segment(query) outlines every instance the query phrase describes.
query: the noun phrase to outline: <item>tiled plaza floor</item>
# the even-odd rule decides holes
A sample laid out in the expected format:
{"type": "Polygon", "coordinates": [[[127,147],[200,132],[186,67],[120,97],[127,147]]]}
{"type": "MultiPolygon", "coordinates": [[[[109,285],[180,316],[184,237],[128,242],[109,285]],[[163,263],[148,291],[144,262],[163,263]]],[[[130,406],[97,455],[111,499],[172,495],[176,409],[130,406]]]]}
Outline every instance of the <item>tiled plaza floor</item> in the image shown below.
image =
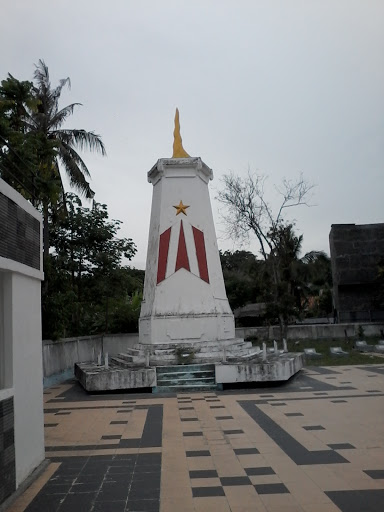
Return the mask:
{"type": "Polygon", "coordinates": [[[196,512],[245,512],[249,511],[288,512],[384,512],[384,365],[307,368],[285,385],[278,387],[171,395],[125,394],[89,395],[74,381],[45,390],[45,414],[46,456],[52,461],[43,475],[14,503],[9,512],[121,512],[125,511],[196,512]]]}

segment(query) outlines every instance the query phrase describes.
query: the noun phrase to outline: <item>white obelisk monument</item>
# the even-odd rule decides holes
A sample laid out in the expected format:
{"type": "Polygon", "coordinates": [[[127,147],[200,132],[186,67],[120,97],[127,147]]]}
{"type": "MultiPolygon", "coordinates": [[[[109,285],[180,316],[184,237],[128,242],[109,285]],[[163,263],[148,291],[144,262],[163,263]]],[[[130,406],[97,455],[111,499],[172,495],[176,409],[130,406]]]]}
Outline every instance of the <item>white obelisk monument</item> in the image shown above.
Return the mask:
{"type": "Polygon", "coordinates": [[[180,133],[179,114],[176,108],[173,154],[173,158],[160,159],[148,173],[148,180],[153,186],[153,194],[143,300],[139,323],[140,344],[177,344],[198,342],[230,340],[235,338],[234,318],[227,299],[214,226],[208,187],[209,181],[213,179],[212,170],[198,157],[190,157],[183,148],[180,133]]]}

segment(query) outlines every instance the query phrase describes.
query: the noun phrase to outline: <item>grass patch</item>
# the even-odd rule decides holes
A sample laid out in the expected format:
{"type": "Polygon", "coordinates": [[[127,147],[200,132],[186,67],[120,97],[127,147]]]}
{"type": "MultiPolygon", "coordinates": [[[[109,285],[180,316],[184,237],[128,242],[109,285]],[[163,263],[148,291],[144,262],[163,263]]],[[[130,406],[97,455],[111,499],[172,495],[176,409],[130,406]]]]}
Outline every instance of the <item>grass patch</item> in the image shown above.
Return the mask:
{"type": "MultiPolygon", "coordinates": [[[[362,353],[355,350],[354,345],[355,340],[351,339],[323,339],[319,340],[300,340],[296,345],[295,340],[288,340],[288,350],[294,352],[303,352],[305,348],[315,348],[317,352],[324,356],[320,358],[312,359],[307,358],[306,365],[311,366],[325,366],[354,365],[381,364],[384,366],[384,358],[372,353],[362,353]],[[349,352],[349,355],[344,357],[331,357],[329,351],[330,347],[340,347],[345,351],[349,352]]],[[[378,338],[365,338],[368,344],[376,345],[378,341],[378,338]]]]}

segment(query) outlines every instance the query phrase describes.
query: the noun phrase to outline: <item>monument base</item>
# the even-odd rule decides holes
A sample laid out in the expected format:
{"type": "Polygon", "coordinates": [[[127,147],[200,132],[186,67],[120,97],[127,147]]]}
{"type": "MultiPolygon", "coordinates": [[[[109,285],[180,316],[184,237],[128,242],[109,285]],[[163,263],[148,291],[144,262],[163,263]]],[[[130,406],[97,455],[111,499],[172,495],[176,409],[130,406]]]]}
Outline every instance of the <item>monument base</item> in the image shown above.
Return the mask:
{"type": "Polygon", "coordinates": [[[262,361],[260,355],[253,361],[244,362],[239,360],[204,363],[200,364],[195,362],[191,364],[146,366],[142,364],[125,361],[122,357],[112,358],[108,368],[94,363],[79,363],[75,365],[75,374],[86,391],[106,391],[150,388],[157,393],[204,391],[220,389],[223,384],[283,382],[288,380],[304,366],[304,355],[300,353],[277,353],[268,355],[267,361],[262,361]]]}

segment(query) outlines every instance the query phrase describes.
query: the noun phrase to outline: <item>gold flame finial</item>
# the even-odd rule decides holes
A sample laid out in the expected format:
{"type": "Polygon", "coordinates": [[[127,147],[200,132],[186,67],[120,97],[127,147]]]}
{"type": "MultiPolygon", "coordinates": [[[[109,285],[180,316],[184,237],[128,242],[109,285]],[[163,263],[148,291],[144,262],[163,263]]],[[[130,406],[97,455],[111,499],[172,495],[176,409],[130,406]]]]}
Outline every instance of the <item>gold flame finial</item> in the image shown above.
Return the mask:
{"type": "Polygon", "coordinates": [[[176,108],[175,119],[174,137],[173,150],[173,154],[172,158],[189,158],[190,156],[184,149],[182,145],[182,140],[180,132],[179,112],[178,108],[176,108]]]}

